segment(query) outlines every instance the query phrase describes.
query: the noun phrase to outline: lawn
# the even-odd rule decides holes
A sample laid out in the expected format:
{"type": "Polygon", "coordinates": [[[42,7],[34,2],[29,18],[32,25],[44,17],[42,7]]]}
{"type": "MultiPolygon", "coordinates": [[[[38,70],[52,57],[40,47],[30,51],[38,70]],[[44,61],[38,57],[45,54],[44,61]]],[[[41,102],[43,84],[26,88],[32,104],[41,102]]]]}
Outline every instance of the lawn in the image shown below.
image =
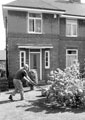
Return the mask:
{"type": "Polygon", "coordinates": [[[14,98],[14,102],[10,102],[8,99],[9,94],[13,91],[11,90],[6,92],[2,92],[0,95],[1,99],[0,97],[0,120],[85,120],[85,109],[83,108],[63,108],[65,107],[60,108],[56,106],[52,106],[50,105],[45,97],[41,97],[41,92],[40,90],[35,88],[35,90],[31,91],[28,90],[28,88],[25,88],[25,100],[21,101],[19,99],[20,97],[18,93],[14,98]]]}

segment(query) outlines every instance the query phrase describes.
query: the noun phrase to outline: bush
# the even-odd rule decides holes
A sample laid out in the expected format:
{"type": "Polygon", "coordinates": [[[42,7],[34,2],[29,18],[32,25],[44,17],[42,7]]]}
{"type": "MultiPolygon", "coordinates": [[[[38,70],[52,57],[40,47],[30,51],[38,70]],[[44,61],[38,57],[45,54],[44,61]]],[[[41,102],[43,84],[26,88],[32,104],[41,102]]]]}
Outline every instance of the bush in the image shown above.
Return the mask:
{"type": "Polygon", "coordinates": [[[0,91],[4,91],[8,90],[8,81],[6,77],[1,77],[0,80],[0,91]]]}
{"type": "Polygon", "coordinates": [[[46,96],[50,103],[54,104],[54,103],[59,106],[63,106],[65,107],[67,106],[72,107],[76,106],[75,107],[85,106],[85,89],[84,91],[85,85],[85,80],[80,77],[79,67],[79,63],[77,62],[76,61],[73,65],[67,68],[63,71],[62,70],[58,68],[54,71],[51,71],[49,77],[48,83],[50,83],[50,86],[44,90],[44,95],[46,96]]]}

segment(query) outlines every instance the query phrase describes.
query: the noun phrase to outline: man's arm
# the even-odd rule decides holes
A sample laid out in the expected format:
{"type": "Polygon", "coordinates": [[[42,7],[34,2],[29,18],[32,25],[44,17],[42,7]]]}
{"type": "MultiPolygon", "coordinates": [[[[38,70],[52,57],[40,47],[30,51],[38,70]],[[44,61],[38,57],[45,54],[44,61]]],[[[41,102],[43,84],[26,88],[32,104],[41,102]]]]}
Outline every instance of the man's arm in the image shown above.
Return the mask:
{"type": "Polygon", "coordinates": [[[37,86],[37,84],[32,81],[28,75],[26,76],[24,76],[24,78],[27,82],[37,86]]]}

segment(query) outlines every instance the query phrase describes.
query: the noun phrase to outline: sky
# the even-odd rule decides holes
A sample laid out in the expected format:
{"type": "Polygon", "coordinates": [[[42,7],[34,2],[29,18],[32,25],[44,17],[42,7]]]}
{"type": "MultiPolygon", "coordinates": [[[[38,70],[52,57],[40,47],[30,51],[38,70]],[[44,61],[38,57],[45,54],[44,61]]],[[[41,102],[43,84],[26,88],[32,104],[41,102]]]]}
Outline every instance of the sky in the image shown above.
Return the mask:
{"type": "MultiPolygon", "coordinates": [[[[15,0],[0,0],[0,50],[4,50],[6,47],[6,43],[5,45],[6,41],[5,43],[6,39],[5,34],[5,30],[3,21],[2,8],[2,4],[6,4],[15,0]]],[[[82,3],[85,3],[85,0],[81,0],[82,3]]]]}

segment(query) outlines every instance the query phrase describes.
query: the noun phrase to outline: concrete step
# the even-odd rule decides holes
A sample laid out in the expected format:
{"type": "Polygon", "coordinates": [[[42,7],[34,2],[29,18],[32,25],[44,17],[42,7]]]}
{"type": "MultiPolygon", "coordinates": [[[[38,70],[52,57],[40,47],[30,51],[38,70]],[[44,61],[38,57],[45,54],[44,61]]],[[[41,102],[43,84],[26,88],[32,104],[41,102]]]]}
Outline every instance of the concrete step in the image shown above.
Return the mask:
{"type": "Polygon", "coordinates": [[[39,80],[38,83],[38,85],[46,85],[46,81],[44,80],[39,80]]]}

